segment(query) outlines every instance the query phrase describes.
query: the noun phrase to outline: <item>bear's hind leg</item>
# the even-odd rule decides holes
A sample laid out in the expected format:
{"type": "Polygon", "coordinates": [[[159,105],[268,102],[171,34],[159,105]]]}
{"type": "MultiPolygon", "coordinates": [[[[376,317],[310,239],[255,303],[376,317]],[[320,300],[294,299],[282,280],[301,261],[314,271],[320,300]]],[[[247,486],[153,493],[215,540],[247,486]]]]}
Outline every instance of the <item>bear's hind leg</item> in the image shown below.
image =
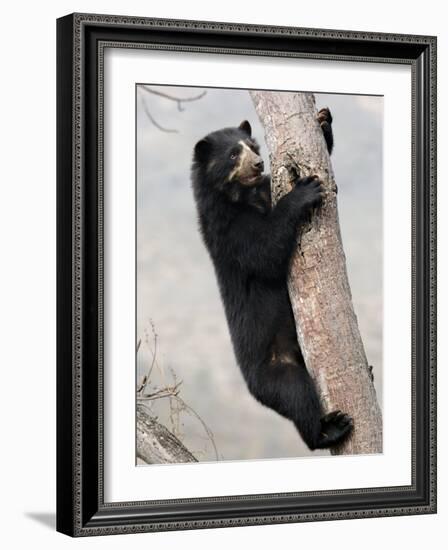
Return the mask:
{"type": "Polygon", "coordinates": [[[283,416],[293,421],[303,439],[310,449],[316,449],[321,441],[321,419],[322,413],[320,403],[312,381],[305,367],[289,361],[287,357],[274,356],[270,362],[257,369],[255,377],[248,381],[251,392],[261,403],[277,412],[283,416]]]}
{"type": "Polygon", "coordinates": [[[319,399],[313,382],[304,364],[293,360],[289,357],[274,356],[271,361],[257,370],[257,376],[249,382],[249,387],[254,396],[263,404],[289,419],[293,422],[306,444],[311,450],[327,448],[337,444],[347,437],[353,426],[351,418],[338,410],[323,416],[319,399]]]}

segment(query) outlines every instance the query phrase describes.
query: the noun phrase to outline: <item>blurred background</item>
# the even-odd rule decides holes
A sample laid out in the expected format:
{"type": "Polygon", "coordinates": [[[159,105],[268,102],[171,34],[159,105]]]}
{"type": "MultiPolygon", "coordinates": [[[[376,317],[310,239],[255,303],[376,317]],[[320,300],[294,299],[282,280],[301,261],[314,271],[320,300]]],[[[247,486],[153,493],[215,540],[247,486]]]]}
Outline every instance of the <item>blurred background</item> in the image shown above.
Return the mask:
{"type": "MultiPolygon", "coordinates": [[[[150,377],[146,390],[153,398],[145,402],[153,414],[175,434],[200,461],[293,457],[317,455],[308,451],[291,423],[258,403],[248,392],[233,353],[212,264],[199,234],[190,180],[192,153],[195,143],[208,133],[226,126],[235,126],[247,118],[261,146],[266,165],[268,158],[261,127],[248,92],[243,90],[185,88],[141,85],[136,88],[137,143],[137,386],[150,371],[150,377]]],[[[369,363],[374,366],[375,384],[380,404],[382,400],[382,138],[383,97],[338,95],[316,94],[317,108],[328,106],[332,111],[335,146],[332,158],[338,190],[339,217],[354,304],[369,363]]]]}

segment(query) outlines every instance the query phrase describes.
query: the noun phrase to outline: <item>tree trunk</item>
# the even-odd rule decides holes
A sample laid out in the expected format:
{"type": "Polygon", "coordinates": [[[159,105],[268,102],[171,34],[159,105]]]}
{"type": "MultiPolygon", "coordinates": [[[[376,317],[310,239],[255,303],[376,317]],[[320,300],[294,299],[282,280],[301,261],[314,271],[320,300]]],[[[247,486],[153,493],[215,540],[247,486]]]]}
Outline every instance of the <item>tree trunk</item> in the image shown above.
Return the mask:
{"type": "Polygon", "coordinates": [[[149,464],[178,463],[197,462],[197,460],[181,442],[178,438],[173,435],[168,429],[148,414],[142,405],[137,405],[137,457],[149,464]]]}
{"type": "Polygon", "coordinates": [[[302,176],[317,174],[323,182],[326,191],[323,206],[315,213],[310,224],[301,231],[298,248],[292,259],[288,285],[290,298],[295,318],[298,338],[308,369],[316,384],[325,412],[338,409],[351,415],[354,421],[354,429],[351,435],[342,445],[332,449],[332,454],[382,453],[382,417],[353,307],[339,225],[334,175],[323,134],[318,123],[314,95],[310,93],[268,92],[255,92],[250,93],[265,133],[266,142],[270,153],[272,180],[272,194],[274,202],[291,189],[291,176],[285,165],[297,165],[302,176]]]}

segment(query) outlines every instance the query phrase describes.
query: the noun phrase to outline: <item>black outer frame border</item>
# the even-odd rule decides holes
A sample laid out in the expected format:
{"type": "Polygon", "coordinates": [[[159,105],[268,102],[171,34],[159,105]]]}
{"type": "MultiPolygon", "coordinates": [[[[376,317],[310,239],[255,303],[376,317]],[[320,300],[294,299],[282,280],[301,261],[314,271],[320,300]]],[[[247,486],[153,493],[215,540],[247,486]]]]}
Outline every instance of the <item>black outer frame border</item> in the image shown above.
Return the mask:
{"type": "Polygon", "coordinates": [[[184,21],[87,14],[72,14],[57,21],[57,293],[57,364],[57,530],[72,536],[81,536],[181,529],[187,529],[431,513],[436,513],[436,115],[436,37],[190,21],[184,21]],[[408,63],[413,67],[413,155],[413,236],[413,481],[411,486],[370,489],[207,498],[109,504],[104,502],[102,472],[102,215],[102,110],[102,88],[98,85],[101,42],[136,48],[152,45],[162,49],[208,51],[273,55],[372,62],[408,63]]]}

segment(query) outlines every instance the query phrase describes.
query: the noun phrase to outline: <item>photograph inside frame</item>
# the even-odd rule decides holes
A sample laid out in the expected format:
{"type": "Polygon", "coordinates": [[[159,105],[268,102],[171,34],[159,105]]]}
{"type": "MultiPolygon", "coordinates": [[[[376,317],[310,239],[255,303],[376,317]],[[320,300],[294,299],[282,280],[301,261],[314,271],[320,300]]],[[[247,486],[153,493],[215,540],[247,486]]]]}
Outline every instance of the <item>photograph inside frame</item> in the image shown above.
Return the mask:
{"type": "Polygon", "coordinates": [[[136,461],[138,465],[266,459],[381,452],[383,376],[383,96],[278,91],[262,92],[234,89],[164,86],[143,83],[136,86],[136,461]],[[320,173],[309,172],[300,162],[301,151],[285,130],[285,119],[300,125],[304,150],[323,147],[334,172],[334,187],[328,191],[320,173]],[[305,246],[315,247],[314,263],[325,263],[321,256],[334,257],[334,273],[326,271],[329,280],[348,288],[345,298],[335,293],[328,304],[328,285],[307,254],[302,257],[307,277],[301,277],[295,258],[305,246]],[[341,250],[326,236],[325,215],[329,192],[334,198],[341,250]],[[317,307],[300,317],[300,308],[325,301],[326,311],[355,311],[349,324],[343,315],[335,314],[330,332],[326,315],[317,307]],[[349,350],[350,360],[345,361],[343,342],[354,323],[360,335],[356,350],[349,350]],[[356,411],[367,407],[378,411],[371,425],[359,419],[356,411]],[[319,243],[306,243],[311,223],[317,223],[319,243]],[[279,168],[274,148],[279,147],[291,159],[279,168]],[[275,186],[282,172],[288,183],[281,193],[275,186]],[[362,429],[364,442],[350,447],[349,443],[362,429]],[[269,94],[271,111],[267,113],[262,94],[269,94]],[[305,112],[303,99],[312,100],[311,112],[305,112]],[[289,111],[271,109],[276,105],[290,105],[289,111]],[[323,356],[328,363],[323,371],[318,368],[323,356]],[[334,396],[345,393],[342,405],[334,396]],[[347,365],[359,356],[359,363],[347,365]]]}

